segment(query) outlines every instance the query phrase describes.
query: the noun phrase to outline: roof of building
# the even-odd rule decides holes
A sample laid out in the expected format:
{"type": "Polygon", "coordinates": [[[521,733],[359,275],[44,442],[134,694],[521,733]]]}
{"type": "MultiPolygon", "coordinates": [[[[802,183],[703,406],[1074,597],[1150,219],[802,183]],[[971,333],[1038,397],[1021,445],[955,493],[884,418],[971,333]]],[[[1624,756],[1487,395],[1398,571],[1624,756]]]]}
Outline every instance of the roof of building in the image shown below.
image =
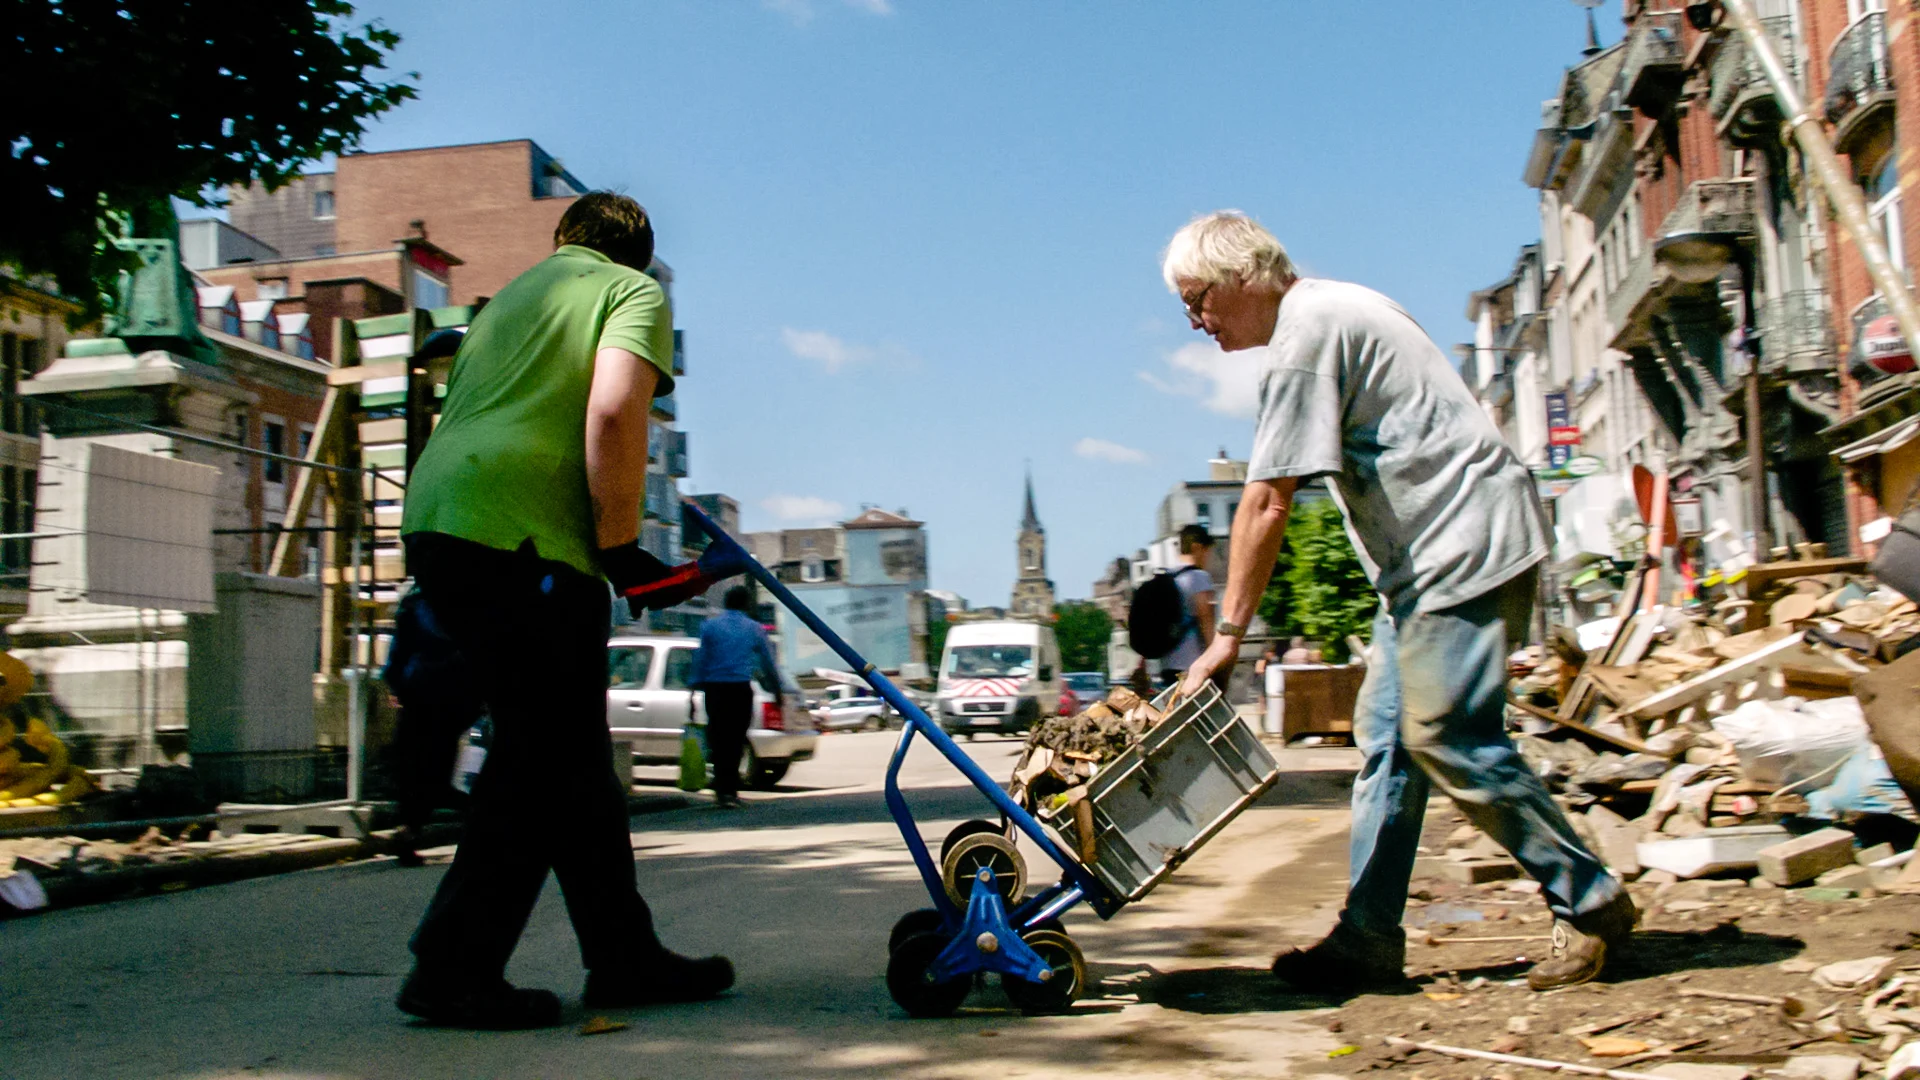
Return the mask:
{"type": "Polygon", "coordinates": [[[920,527],[923,523],[907,516],[903,513],[894,513],[876,507],[867,509],[854,518],[842,523],[844,528],[853,529],[914,528],[920,527]]]}

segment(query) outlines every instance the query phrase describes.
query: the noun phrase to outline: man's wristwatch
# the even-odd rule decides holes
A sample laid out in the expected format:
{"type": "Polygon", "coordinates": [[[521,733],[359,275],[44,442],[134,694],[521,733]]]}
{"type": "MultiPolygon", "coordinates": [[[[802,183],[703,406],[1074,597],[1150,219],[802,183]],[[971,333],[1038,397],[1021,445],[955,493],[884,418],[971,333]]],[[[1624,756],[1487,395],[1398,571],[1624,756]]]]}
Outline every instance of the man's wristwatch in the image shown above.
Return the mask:
{"type": "Polygon", "coordinates": [[[1215,623],[1215,634],[1239,638],[1244,638],[1248,628],[1225,620],[1215,623]]]}

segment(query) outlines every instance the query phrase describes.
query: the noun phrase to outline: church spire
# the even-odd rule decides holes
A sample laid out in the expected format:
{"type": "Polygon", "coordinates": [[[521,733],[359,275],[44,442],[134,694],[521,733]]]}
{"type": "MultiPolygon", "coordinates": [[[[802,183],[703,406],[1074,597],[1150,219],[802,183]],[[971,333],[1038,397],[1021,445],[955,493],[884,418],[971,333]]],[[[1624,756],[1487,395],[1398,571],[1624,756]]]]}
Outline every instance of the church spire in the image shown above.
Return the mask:
{"type": "Polygon", "coordinates": [[[1045,532],[1037,516],[1030,468],[1026,473],[1025,492],[1025,502],[1024,513],[1021,525],[1022,531],[1039,532],[1045,532]]]}

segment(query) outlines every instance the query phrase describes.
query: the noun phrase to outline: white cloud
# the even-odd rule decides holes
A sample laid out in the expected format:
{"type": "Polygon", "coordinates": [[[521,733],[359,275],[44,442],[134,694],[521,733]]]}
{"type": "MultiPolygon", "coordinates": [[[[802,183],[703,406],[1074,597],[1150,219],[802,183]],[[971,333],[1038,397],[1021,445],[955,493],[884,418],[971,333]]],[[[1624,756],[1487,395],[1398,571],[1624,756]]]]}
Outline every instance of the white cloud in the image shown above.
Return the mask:
{"type": "Polygon", "coordinates": [[[848,365],[868,357],[870,350],[855,346],[838,337],[823,331],[782,328],[782,339],[788,350],[797,357],[818,362],[830,374],[836,373],[848,365]]]}
{"type": "Polygon", "coordinates": [[[1148,455],[1139,450],[1109,441],[1091,437],[1086,437],[1078,441],[1073,448],[1075,454],[1083,458],[1119,464],[1142,464],[1148,461],[1148,455]]]}
{"type": "Polygon", "coordinates": [[[885,16],[893,14],[892,0],[845,0],[848,6],[871,15],[880,16],[885,16]]]}
{"type": "Polygon", "coordinates": [[[1173,376],[1169,378],[1147,371],[1138,372],[1139,378],[1161,393],[1198,398],[1209,411],[1238,418],[1252,418],[1258,409],[1257,349],[1225,353],[1214,344],[1194,342],[1183,346],[1163,357],[1173,376]]]}
{"type": "Polygon", "coordinates": [[[784,523],[823,522],[842,519],[847,511],[843,504],[818,496],[780,494],[761,500],[761,507],[770,514],[784,523]]]}
{"type": "Polygon", "coordinates": [[[788,351],[796,357],[818,363],[827,374],[836,374],[851,366],[875,364],[894,369],[916,367],[917,361],[913,355],[897,345],[884,343],[878,347],[853,343],[828,332],[819,330],[802,330],[788,327],[781,330],[781,338],[788,351]]]}

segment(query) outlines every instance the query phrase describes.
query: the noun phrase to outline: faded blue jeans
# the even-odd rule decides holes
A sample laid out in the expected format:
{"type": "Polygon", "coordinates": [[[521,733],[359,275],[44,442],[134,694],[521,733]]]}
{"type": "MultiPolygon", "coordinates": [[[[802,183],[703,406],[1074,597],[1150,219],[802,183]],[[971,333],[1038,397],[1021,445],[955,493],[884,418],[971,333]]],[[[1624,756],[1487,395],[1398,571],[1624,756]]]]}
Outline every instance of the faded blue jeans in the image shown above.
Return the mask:
{"type": "Polygon", "coordinates": [[[1369,668],[1356,703],[1354,735],[1364,759],[1352,793],[1351,878],[1340,929],[1368,941],[1398,946],[1405,940],[1401,924],[1432,782],[1452,798],[1471,823],[1505,847],[1537,882],[1555,916],[1572,919],[1606,906],[1621,890],[1620,883],[1580,840],[1542,782],[1524,762],[1505,732],[1506,657],[1526,634],[1538,578],[1536,568],[1462,605],[1437,611],[1390,613],[1383,607],[1376,619],[1369,668]]]}

